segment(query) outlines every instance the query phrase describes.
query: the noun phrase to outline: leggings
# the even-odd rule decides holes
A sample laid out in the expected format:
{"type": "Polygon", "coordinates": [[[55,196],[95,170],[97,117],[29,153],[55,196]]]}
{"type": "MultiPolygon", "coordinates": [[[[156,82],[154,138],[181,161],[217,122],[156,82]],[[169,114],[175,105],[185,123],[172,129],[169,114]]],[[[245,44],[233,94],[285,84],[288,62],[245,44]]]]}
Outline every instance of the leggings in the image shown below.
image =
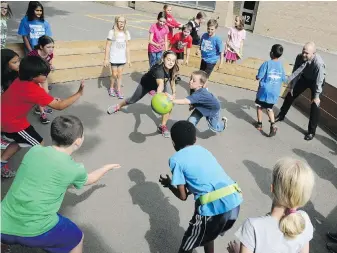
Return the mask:
{"type": "MultiPolygon", "coordinates": [[[[142,85],[140,84],[139,84],[136,89],[132,96],[126,99],[126,104],[128,105],[133,104],[137,102],[143,98],[150,90],[142,85]]],[[[167,91],[167,87],[168,86],[164,85],[164,91],[162,92],[166,92],[167,91]]]]}

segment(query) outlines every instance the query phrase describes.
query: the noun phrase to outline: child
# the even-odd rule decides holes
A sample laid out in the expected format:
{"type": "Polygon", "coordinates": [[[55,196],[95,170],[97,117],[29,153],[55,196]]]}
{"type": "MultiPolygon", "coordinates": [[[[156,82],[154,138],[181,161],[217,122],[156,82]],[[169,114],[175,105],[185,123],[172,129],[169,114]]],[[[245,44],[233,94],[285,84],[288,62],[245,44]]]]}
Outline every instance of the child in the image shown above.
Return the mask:
{"type": "MultiPolygon", "coordinates": [[[[189,21],[188,24],[192,27],[191,36],[193,40],[192,39],[192,44],[195,45],[200,46],[200,37],[198,33],[200,28],[200,25],[203,23],[206,16],[207,15],[203,12],[199,12],[196,16],[196,17],[189,21]]],[[[199,51],[197,51],[197,56],[199,53],[199,51]]]]}
{"type": "Polygon", "coordinates": [[[239,214],[240,209],[240,205],[243,201],[240,188],[225,172],[214,156],[206,149],[196,144],[196,130],[193,124],[187,121],[178,121],[172,126],[171,133],[172,142],[174,147],[177,152],[169,159],[169,166],[172,172],[172,181],[167,174],[166,178],[161,176],[159,180],[163,186],[169,188],[176,197],[184,201],[187,199],[188,195],[193,194],[195,201],[195,210],[189,226],[182,240],[179,253],[187,253],[200,246],[204,246],[204,253],[214,253],[214,241],[220,234],[222,235],[233,226],[239,214]]]}
{"type": "Polygon", "coordinates": [[[173,99],[174,104],[188,105],[192,105],[195,109],[187,120],[195,126],[197,125],[202,117],[206,117],[210,130],[214,132],[222,132],[227,126],[227,120],[226,116],[220,119],[220,105],[219,101],[215,98],[213,94],[206,89],[204,87],[207,81],[207,74],[203,71],[199,70],[192,73],[189,84],[190,85],[190,89],[194,91],[192,94],[184,99],[173,99]]]}
{"type": "Polygon", "coordinates": [[[31,146],[43,144],[43,139],[30,124],[27,119],[28,114],[34,105],[47,106],[57,110],[62,110],[70,106],[82,96],[84,87],[83,81],[82,81],[78,91],[73,95],[63,100],[52,98],[44,89],[39,86],[39,84],[45,82],[50,71],[50,65],[40,57],[34,56],[28,56],[21,60],[19,71],[19,77],[10,85],[8,89],[1,97],[1,134],[13,141],[1,154],[1,173],[3,177],[12,177],[16,174],[9,169],[7,161],[22,147],[27,145],[31,146]]]}
{"type": "Polygon", "coordinates": [[[312,169],[304,162],[291,158],[283,158],[276,163],[273,170],[271,189],[273,197],[273,201],[270,213],[265,216],[254,218],[248,218],[243,224],[236,234],[242,245],[237,244],[235,241],[230,243],[227,248],[229,253],[264,253],[268,252],[291,253],[309,253],[309,242],[313,237],[313,227],[307,212],[296,209],[304,206],[309,200],[311,195],[314,183],[314,175],[312,169]]]}
{"type": "Polygon", "coordinates": [[[1,25],[0,23],[1,29],[1,35],[0,39],[1,49],[5,48],[6,47],[7,33],[7,22],[12,16],[12,12],[8,2],[4,1],[1,1],[1,25]]]}
{"type": "MultiPolygon", "coordinates": [[[[1,49],[1,94],[6,91],[11,84],[18,76],[20,61],[19,55],[17,53],[10,49],[1,49]]],[[[10,144],[1,135],[1,149],[6,149],[6,147],[10,144]]]]}
{"type": "Polygon", "coordinates": [[[215,34],[216,30],[218,27],[218,22],[214,19],[210,19],[207,23],[207,33],[204,33],[201,39],[200,46],[202,60],[201,61],[200,70],[202,70],[206,72],[208,76],[209,77],[220,57],[220,63],[219,68],[221,68],[223,64],[223,45],[222,41],[220,37],[215,34]]]}
{"type": "MultiPolygon", "coordinates": [[[[107,111],[108,114],[112,114],[117,112],[123,107],[137,102],[143,98],[146,94],[153,90],[159,93],[167,91],[167,82],[170,82],[173,95],[174,98],[176,93],[175,79],[175,75],[180,70],[176,62],[177,57],[174,52],[169,50],[163,53],[163,61],[159,64],[155,64],[141,79],[140,83],[131,97],[114,106],[110,106],[107,111]]],[[[170,113],[163,115],[162,122],[158,127],[158,131],[166,138],[170,138],[170,134],[166,125],[170,115],[170,113]]]]}
{"type": "Polygon", "coordinates": [[[120,15],[115,18],[115,24],[109,32],[107,39],[105,53],[104,66],[107,67],[110,63],[112,71],[112,75],[110,79],[110,88],[108,91],[109,95],[114,97],[116,96],[120,99],[124,98],[121,91],[121,85],[123,70],[124,66],[127,62],[130,67],[131,65],[129,43],[130,39],[131,39],[129,31],[127,31],[126,26],[126,19],[120,15]],[[115,82],[117,82],[117,87],[115,90],[115,82]]]}
{"type": "Polygon", "coordinates": [[[164,12],[160,12],[157,17],[157,23],[151,25],[149,32],[149,37],[148,52],[149,62],[150,68],[154,65],[161,60],[164,49],[166,51],[168,48],[168,41],[167,36],[169,32],[168,27],[164,24],[166,24],[166,16],[164,12]]]}
{"type": "Polygon", "coordinates": [[[272,46],[270,53],[271,60],[264,62],[260,67],[256,79],[260,81],[255,102],[257,107],[257,120],[256,127],[260,132],[262,129],[262,117],[263,113],[262,110],[266,109],[271,123],[269,137],[275,136],[277,131],[273,109],[274,104],[276,104],[281,90],[282,82],[286,82],[285,72],[283,68],[282,64],[279,60],[283,53],[283,49],[282,45],[276,44],[272,46]]]}
{"type": "Polygon", "coordinates": [[[76,163],[70,155],[80,148],[84,139],[84,131],[82,122],[76,116],[58,116],[53,121],[51,127],[51,138],[54,145],[45,147],[38,145],[30,149],[23,159],[19,169],[17,175],[3,201],[1,209],[2,213],[1,236],[1,242],[8,245],[17,244],[32,248],[39,248],[54,253],[64,252],[77,253],[82,253],[84,236],[82,231],[69,219],[59,214],[58,212],[60,208],[65,194],[69,186],[73,186],[79,190],[84,186],[94,184],[108,172],[113,169],[120,168],[120,164],[108,164],[88,174],[83,164],[76,163]]]}
{"type": "Polygon", "coordinates": [[[165,12],[167,21],[166,24],[168,26],[169,30],[168,37],[169,42],[173,36],[173,29],[176,28],[181,28],[183,25],[175,20],[175,19],[172,15],[172,7],[171,5],[165,4],[163,8],[164,12],[165,12]]]}
{"type": "Polygon", "coordinates": [[[37,1],[30,1],[26,15],[21,21],[18,31],[18,34],[23,37],[24,47],[25,51],[27,54],[34,49],[34,47],[38,44],[38,40],[41,36],[46,35],[51,37],[52,35],[49,23],[44,19],[44,11],[43,7],[41,3],[37,1]]]}
{"type": "MultiPolygon", "coordinates": [[[[177,61],[179,66],[183,64],[184,58],[184,52],[186,46],[186,56],[185,65],[188,65],[190,54],[190,50],[192,46],[192,38],[190,35],[192,28],[191,26],[187,24],[182,27],[182,32],[177,33],[171,38],[170,42],[170,46],[171,50],[177,54],[177,61]]],[[[177,75],[176,80],[176,81],[180,81],[182,79],[178,76],[177,75]]]]}
{"type": "Polygon", "coordinates": [[[225,50],[225,54],[226,62],[229,63],[235,63],[238,59],[242,58],[243,48],[243,42],[246,38],[246,32],[244,29],[245,18],[241,16],[236,16],[235,19],[234,27],[229,29],[228,34],[228,38],[226,42],[225,50]]]}
{"type": "MultiPolygon", "coordinates": [[[[52,65],[54,46],[54,41],[51,37],[44,35],[38,39],[38,43],[35,47],[35,49],[31,51],[28,55],[29,56],[38,56],[45,60],[45,61],[49,63],[51,70],[54,69],[53,65],[52,65]]],[[[42,124],[46,124],[50,123],[50,121],[47,116],[47,113],[50,114],[53,112],[51,108],[47,108],[39,106],[35,108],[35,114],[41,115],[40,116],[40,121],[42,124]]],[[[48,93],[49,93],[48,85],[48,81],[47,78],[45,82],[40,84],[41,87],[48,93]]]]}

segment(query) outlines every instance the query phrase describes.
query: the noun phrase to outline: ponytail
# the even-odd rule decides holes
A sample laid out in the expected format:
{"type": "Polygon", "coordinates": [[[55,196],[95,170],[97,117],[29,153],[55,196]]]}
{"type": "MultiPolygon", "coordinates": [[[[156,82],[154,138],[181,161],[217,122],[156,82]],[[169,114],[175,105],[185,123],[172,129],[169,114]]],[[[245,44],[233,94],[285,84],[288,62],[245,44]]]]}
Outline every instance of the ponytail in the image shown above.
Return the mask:
{"type": "Polygon", "coordinates": [[[281,218],[279,225],[279,227],[284,236],[290,239],[293,239],[304,231],[305,227],[305,220],[301,213],[295,212],[290,212],[281,218]]]}

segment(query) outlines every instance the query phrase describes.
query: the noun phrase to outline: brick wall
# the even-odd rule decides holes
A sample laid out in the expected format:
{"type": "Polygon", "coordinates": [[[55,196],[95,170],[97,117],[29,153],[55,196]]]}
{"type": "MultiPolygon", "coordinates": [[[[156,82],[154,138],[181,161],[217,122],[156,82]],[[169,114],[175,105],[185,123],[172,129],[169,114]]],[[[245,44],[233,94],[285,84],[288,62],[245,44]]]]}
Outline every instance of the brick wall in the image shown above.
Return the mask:
{"type": "Polygon", "coordinates": [[[318,47],[330,51],[337,52],[337,2],[332,1],[330,2],[307,2],[271,1],[260,1],[254,29],[254,33],[286,40],[302,44],[308,41],[314,41],[318,47]]]}
{"type": "MultiPolygon", "coordinates": [[[[232,7],[230,2],[226,1],[217,1],[215,11],[203,11],[207,14],[207,19],[220,17],[218,21],[220,26],[231,26],[231,23],[227,24],[230,20],[227,17],[232,14],[233,7],[232,7]]],[[[184,19],[190,19],[195,16],[200,10],[194,8],[175,5],[171,3],[174,17],[184,19]]],[[[149,1],[136,1],[135,5],[135,9],[137,10],[156,13],[156,14],[163,10],[164,3],[161,3],[149,1]]]]}

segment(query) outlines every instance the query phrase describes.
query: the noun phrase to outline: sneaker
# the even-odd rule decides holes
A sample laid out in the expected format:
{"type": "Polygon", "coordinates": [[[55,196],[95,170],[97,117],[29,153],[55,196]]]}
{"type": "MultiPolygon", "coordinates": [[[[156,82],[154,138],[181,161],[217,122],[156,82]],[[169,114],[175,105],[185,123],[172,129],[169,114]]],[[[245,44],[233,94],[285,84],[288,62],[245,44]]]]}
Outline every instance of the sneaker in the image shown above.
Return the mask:
{"type": "Polygon", "coordinates": [[[49,91],[52,90],[52,86],[50,85],[48,85],[48,89],[49,91]]]}
{"type": "Polygon", "coordinates": [[[257,130],[261,131],[263,126],[262,127],[262,122],[256,122],[255,126],[257,130]]]}
{"type": "Polygon", "coordinates": [[[107,113],[109,114],[113,114],[119,111],[120,109],[119,110],[118,105],[114,105],[109,107],[108,106],[107,113]]]}
{"type": "Polygon", "coordinates": [[[116,95],[115,90],[112,88],[111,87],[108,91],[109,96],[115,97],[116,95]]]}
{"type": "Polygon", "coordinates": [[[273,125],[271,125],[270,130],[269,137],[272,137],[276,135],[278,129],[277,126],[273,125]]]}
{"type": "Polygon", "coordinates": [[[50,123],[50,121],[47,117],[46,113],[42,113],[40,117],[40,121],[42,124],[46,124],[50,123]]]}
{"type": "Polygon", "coordinates": [[[158,128],[158,132],[159,132],[164,136],[162,137],[168,138],[170,137],[170,133],[167,127],[168,126],[159,125],[158,128]]]}
{"type": "Polygon", "coordinates": [[[284,115],[280,114],[278,114],[275,119],[275,123],[276,122],[284,121],[285,117],[284,115]]]}
{"type": "Polygon", "coordinates": [[[175,80],[177,81],[181,81],[181,77],[179,76],[177,76],[175,80]]]}
{"type": "MultiPolygon", "coordinates": [[[[48,114],[52,114],[53,112],[54,111],[50,108],[46,107],[44,107],[44,113],[48,114]]],[[[40,115],[41,113],[38,107],[36,107],[34,112],[36,113],[34,114],[40,115]]]]}
{"type": "Polygon", "coordinates": [[[226,117],[222,117],[222,121],[224,122],[224,129],[226,129],[228,124],[228,119],[226,117]]]}
{"type": "Polygon", "coordinates": [[[10,143],[9,143],[3,139],[1,137],[1,149],[6,149],[7,147],[10,143]]]}
{"type": "Polygon", "coordinates": [[[151,90],[148,94],[151,96],[153,96],[157,93],[156,92],[155,90],[151,90]]]}
{"type": "Polygon", "coordinates": [[[119,99],[123,99],[124,97],[121,92],[116,90],[116,92],[115,93],[118,98],[119,99]]]}
{"type": "Polygon", "coordinates": [[[1,177],[6,178],[11,178],[15,176],[16,174],[15,172],[10,169],[7,162],[5,163],[1,162],[1,177]]]}

